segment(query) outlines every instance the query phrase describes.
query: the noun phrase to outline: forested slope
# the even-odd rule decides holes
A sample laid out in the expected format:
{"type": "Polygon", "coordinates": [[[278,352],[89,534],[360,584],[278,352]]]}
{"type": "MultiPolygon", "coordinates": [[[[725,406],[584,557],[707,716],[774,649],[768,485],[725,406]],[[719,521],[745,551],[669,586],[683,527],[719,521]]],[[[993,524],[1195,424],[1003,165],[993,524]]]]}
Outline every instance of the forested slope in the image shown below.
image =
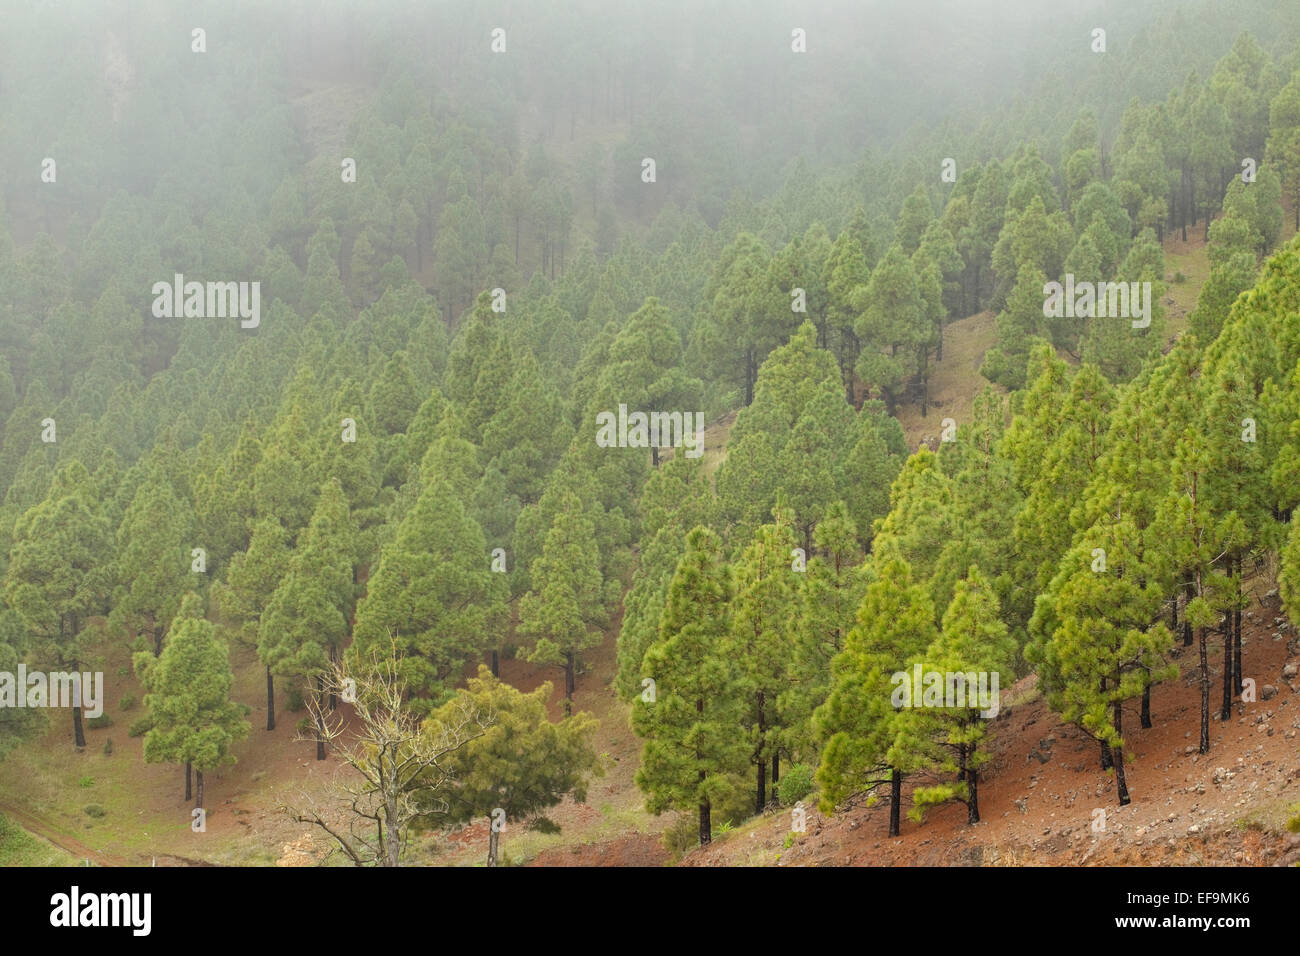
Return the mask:
{"type": "MultiPolygon", "coordinates": [[[[178,828],[231,787],[259,796],[259,818],[219,850],[224,860],[274,861],[280,842],[344,809],[325,774],[349,765],[343,739],[368,725],[342,674],[401,684],[392,705],[419,727],[404,746],[461,753],[435,799],[399,822],[412,835],[502,817],[551,829],[542,815],[616,779],[615,809],[680,850],[756,813],[815,801],[824,814],[881,797],[891,835],[955,804],[973,825],[1000,778],[988,768],[1008,724],[969,708],[898,707],[892,676],[915,668],[1025,680],[1093,755],[1087,769],[1125,807],[1149,772],[1127,744],[1136,731],[1178,726],[1204,755],[1231,746],[1211,729],[1279,682],[1243,636],[1253,586],[1296,611],[1300,248],[1282,239],[1300,219],[1300,11],[1265,3],[1179,4],[1103,4],[1105,51],[1087,23],[1061,23],[1027,3],[998,25],[949,2],[934,10],[785,13],[609,13],[598,3],[357,12],[309,3],[208,13],[202,28],[165,7],[139,18],[125,2],[61,23],[58,63],[41,13],[16,11],[0,44],[0,670],[107,671],[118,754],[82,716],[0,707],[0,755],[51,770],[45,799],[102,820],[105,842],[147,856],[154,839],[128,815],[144,794],[157,809],[168,769],[178,828]],[[677,416],[673,440],[641,442],[627,412],[677,416]],[[913,40],[919,17],[954,55],[936,71],[913,40]],[[98,803],[48,796],[53,781],[85,780],[98,803]],[[1186,676],[1196,679],[1195,712],[1161,706],[1186,676]],[[1079,282],[1090,296],[1052,311],[1049,288],[1079,282]],[[1109,283],[1124,284],[1124,312],[1100,311],[1109,283]],[[227,282],[246,312],[211,310],[227,282]],[[993,50],[1010,69],[978,83],[993,50]],[[28,90],[19,79],[44,68],[50,85],[28,90]],[[483,733],[460,741],[463,714],[483,733]],[[300,783],[320,810],[288,795],[300,783]]],[[[0,803],[32,798],[11,778],[0,803]]]]}

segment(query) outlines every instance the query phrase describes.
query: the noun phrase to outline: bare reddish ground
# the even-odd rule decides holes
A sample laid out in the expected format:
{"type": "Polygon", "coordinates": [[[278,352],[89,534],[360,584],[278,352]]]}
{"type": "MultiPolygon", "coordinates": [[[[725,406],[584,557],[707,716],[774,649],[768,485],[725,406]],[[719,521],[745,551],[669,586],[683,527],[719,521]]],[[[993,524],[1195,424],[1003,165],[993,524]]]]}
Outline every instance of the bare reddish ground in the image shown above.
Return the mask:
{"type": "MultiPolygon", "coordinates": [[[[1153,689],[1151,730],[1140,729],[1137,700],[1123,714],[1128,755],[1126,773],[1132,804],[1119,808],[1113,775],[1099,769],[1098,745],[1073,726],[1063,726],[1039,696],[1024,704],[1014,703],[1034,687],[1037,677],[1028,677],[1003,695],[1004,709],[995,720],[993,758],[983,769],[980,797],[981,823],[968,826],[966,806],[956,803],[934,810],[920,825],[904,818],[899,839],[888,839],[888,798],[872,808],[856,808],[828,817],[808,810],[807,831],[785,848],[791,829],[790,810],[772,810],[757,828],[732,834],[686,856],[681,865],[703,866],[763,862],[785,865],[1263,865],[1300,860],[1300,836],[1275,832],[1288,807],[1300,802],[1300,704],[1294,700],[1300,679],[1280,676],[1285,662],[1296,659],[1299,642],[1273,598],[1251,610],[1243,625],[1243,668],[1261,690],[1266,683],[1279,688],[1272,700],[1234,704],[1232,720],[1220,723],[1222,641],[1215,635],[1209,641],[1212,713],[1209,755],[1198,755],[1200,701],[1198,648],[1177,646],[1175,656],[1183,676],[1153,689]],[[1105,833],[1093,833],[1094,809],[1105,810],[1105,833]]],[[[905,785],[903,807],[906,814],[911,787],[905,785]]]]}

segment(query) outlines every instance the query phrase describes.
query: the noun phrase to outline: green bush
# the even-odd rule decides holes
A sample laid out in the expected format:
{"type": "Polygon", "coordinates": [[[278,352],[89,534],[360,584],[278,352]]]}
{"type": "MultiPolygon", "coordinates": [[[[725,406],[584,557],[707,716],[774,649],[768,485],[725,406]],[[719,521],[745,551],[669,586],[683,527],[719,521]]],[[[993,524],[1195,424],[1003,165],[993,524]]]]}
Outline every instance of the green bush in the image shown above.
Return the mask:
{"type": "Polygon", "coordinates": [[[303,695],[300,688],[294,687],[288,691],[286,699],[286,709],[293,712],[301,711],[304,707],[303,695]]]}
{"type": "Polygon", "coordinates": [[[813,768],[797,762],[784,771],[778,785],[779,797],[782,805],[791,806],[805,798],[813,790],[815,785],[813,768]]]}
{"type": "Polygon", "coordinates": [[[110,756],[113,752],[113,742],[111,737],[106,739],[105,745],[103,749],[103,754],[106,756],[110,756]]]}
{"type": "Polygon", "coordinates": [[[299,720],[296,725],[296,731],[301,736],[311,736],[314,732],[314,725],[311,717],[304,717],[299,720]]]}
{"type": "Polygon", "coordinates": [[[106,811],[100,806],[95,804],[91,804],[83,807],[83,812],[87,815],[94,818],[101,818],[106,815],[106,811]]]}
{"type": "Polygon", "coordinates": [[[675,861],[698,844],[698,818],[696,814],[684,813],[677,822],[665,829],[661,838],[662,845],[668,853],[671,860],[675,861]]]}
{"type": "Polygon", "coordinates": [[[128,736],[132,738],[140,737],[152,729],[153,725],[152,717],[146,715],[133,722],[128,729],[128,736]]]}
{"type": "Polygon", "coordinates": [[[119,702],[119,708],[124,711],[133,709],[137,704],[137,698],[133,695],[128,694],[123,696],[119,702]]]}
{"type": "Polygon", "coordinates": [[[83,776],[78,781],[78,786],[82,788],[88,788],[93,787],[95,782],[93,778],[88,776],[83,776]]]}
{"type": "Polygon", "coordinates": [[[1180,284],[1187,281],[1187,277],[1180,271],[1176,271],[1173,278],[1173,282],[1176,284],[1180,284]]]}
{"type": "Polygon", "coordinates": [[[101,729],[109,727],[113,725],[112,719],[106,712],[98,716],[87,719],[86,724],[90,729],[101,729]]]}

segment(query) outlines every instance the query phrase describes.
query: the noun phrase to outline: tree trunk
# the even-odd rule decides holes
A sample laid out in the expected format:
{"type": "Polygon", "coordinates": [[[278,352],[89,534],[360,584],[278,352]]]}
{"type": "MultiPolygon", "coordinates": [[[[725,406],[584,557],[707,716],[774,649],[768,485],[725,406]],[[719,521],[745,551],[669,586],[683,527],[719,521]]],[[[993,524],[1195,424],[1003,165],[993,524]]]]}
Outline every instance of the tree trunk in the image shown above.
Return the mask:
{"type": "Polygon", "coordinates": [[[267,722],[266,731],[273,731],[275,727],[274,681],[269,665],[266,669],[267,714],[267,722]]]}
{"type": "Polygon", "coordinates": [[[499,678],[500,674],[500,669],[499,650],[494,648],[491,652],[491,672],[493,676],[499,678]]]}
{"type": "MultiPolygon", "coordinates": [[[[699,823],[698,827],[700,846],[711,844],[711,821],[710,817],[711,811],[710,801],[706,798],[699,803],[699,823]]],[[[698,774],[699,783],[703,784],[706,776],[705,771],[700,770],[698,774]]]]}
{"type": "Polygon", "coordinates": [[[489,845],[487,867],[496,867],[498,859],[498,849],[499,833],[495,827],[495,821],[489,817],[489,845]]]}
{"type": "Polygon", "coordinates": [[[185,763],[185,800],[188,801],[192,798],[192,766],[190,762],[185,763]]]}
{"type": "Polygon", "coordinates": [[[764,692],[760,690],[757,694],[756,699],[758,741],[755,754],[753,759],[756,766],[756,808],[755,812],[761,814],[766,807],[766,772],[767,768],[763,753],[763,747],[766,729],[765,720],[765,697],[764,692]]]}
{"type": "Polygon", "coordinates": [[[1225,615],[1225,623],[1222,629],[1224,656],[1224,667],[1222,685],[1222,701],[1220,717],[1222,721],[1230,720],[1232,699],[1233,679],[1233,660],[1232,655],[1233,641],[1232,637],[1233,631],[1232,616],[1230,612],[1225,615]]]}
{"type": "Polygon", "coordinates": [[[1151,685],[1148,683],[1144,686],[1142,698],[1140,716],[1140,724],[1143,729],[1150,729],[1152,725],[1150,713],[1151,685]]]}
{"type": "Polygon", "coordinates": [[[152,627],[154,642],[154,654],[156,658],[160,656],[162,647],[163,633],[163,628],[160,624],[154,623],[152,627]]]}
{"type": "Polygon", "coordinates": [[[777,786],[779,782],[780,763],[779,760],[779,750],[775,750],[772,755],[771,780],[774,800],[777,798],[777,786]]]}
{"type": "Polygon", "coordinates": [[[968,787],[968,824],[975,824],[980,822],[978,803],[978,772],[974,768],[965,770],[968,787]]]}
{"type": "Polygon", "coordinates": [[[565,667],[565,679],[566,697],[565,712],[567,716],[571,712],[571,704],[576,685],[575,672],[575,657],[574,652],[570,651],[566,654],[565,667]]]}
{"type": "MultiPolygon", "coordinates": [[[[1115,765],[1115,789],[1119,794],[1119,805],[1128,806],[1128,783],[1125,777],[1125,748],[1117,747],[1110,761],[1115,765]]],[[[1115,701],[1115,724],[1119,724],[1119,704],[1115,701]]]]}
{"type": "Polygon", "coordinates": [[[1104,740],[1099,740],[1100,748],[1100,756],[1101,768],[1103,771],[1111,768],[1112,764],[1112,756],[1110,748],[1104,740]]]}
{"type": "Polygon", "coordinates": [[[1209,737],[1210,687],[1206,634],[1206,630],[1203,626],[1199,631],[1199,659],[1201,679],[1201,719],[1199,753],[1208,754],[1210,747],[1209,737]]]}
{"type": "MultiPolygon", "coordinates": [[[[1191,623],[1186,616],[1185,611],[1183,625],[1183,646],[1191,646],[1193,642],[1193,635],[1191,623]]],[[[1185,594],[1188,604],[1193,600],[1195,595],[1192,584],[1189,582],[1185,587],[1185,594]]]]}
{"type": "Polygon", "coordinates": [[[74,740],[77,751],[84,750],[86,743],[84,733],[82,717],[82,708],[79,706],[73,706],[72,712],[74,731],[74,740]]]}
{"type": "MultiPolygon", "coordinates": [[[[1242,611],[1239,605],[1233,611],[1233,671],[1234,695],[1239,697],[1243,690],[1242,649],[1242,611]]],[[[1243,558],[1238,556],[1236,569],[1239,585],[1244,580],[1243,567],[1243,558]]]]}
{"type": "MultiPolygon", "coordinates": [[[[329,698],[330,700],[330,708],[331,714],[337,710],[338,698],[336,689],[331,685],[329,698]]],[[[329,657],[332,664],[337,662],[337,655],[335,647],[331,646],[329,657]]]]}
{"type": "Polygon", "coordinates": [[[204,776],[202,770],[195,770],[196,781],[195,796],[195,806],[201,809],[204,805],[204,776]]]}
{"type": "Polygon", "coordinates": [[[317,676],[316,732],[316,760],[321,761],[326,759],[326,750],[324,738],[323,716],[322,711],[325,698],[323,676],[317,676]]]}
{"type": "Polygon", "coordinates": [[[898,837],[900,833],[901,783],[902,776],[900,770],[896,768],[891,768],[891,786],[889,832],[889,837],[898,837]]]}

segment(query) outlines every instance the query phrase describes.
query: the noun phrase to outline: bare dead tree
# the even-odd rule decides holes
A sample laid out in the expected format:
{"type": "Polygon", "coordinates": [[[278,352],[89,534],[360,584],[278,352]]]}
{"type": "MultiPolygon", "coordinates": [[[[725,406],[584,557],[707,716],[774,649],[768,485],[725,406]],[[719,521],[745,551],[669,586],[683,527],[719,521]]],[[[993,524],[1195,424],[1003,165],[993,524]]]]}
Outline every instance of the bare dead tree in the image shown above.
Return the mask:
{"type": "Polygon", "coordinates": [[[301,790],[302,807],[280,806],[294,819],[322,829],[355,866],[399,866],[416,819],[424,820],[450,812],[449,792],[454,780],[450,768],[451,756],[490,727],[494,718],[463,698],[455,698],[451,719],[425,724],[408,704],[395,653],[382,659],[375,655],[364,670],[348,674],[342,662],[335,662],[325,674],[325,688],[352,705],[354,718],[349,722],[343,708],[329,713],[325,694],[307,704],[317,731],[351,770],[340,767],[331,786],[331,807],[323,807],[311,795],[301,790]]]}

